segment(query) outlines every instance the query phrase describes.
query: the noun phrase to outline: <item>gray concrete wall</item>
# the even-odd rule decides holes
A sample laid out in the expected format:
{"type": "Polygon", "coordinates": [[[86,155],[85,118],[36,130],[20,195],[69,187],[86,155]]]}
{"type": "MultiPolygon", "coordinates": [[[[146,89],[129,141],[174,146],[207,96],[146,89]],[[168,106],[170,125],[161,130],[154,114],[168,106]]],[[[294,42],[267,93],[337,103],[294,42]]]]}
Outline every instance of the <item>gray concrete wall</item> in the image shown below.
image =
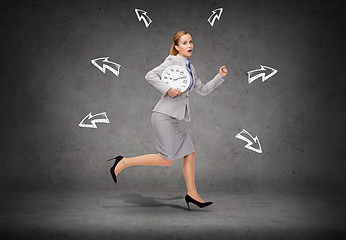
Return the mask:
{"type": "MultiPolygon", "coordinates": [[[[194,43],[194,51],[191,60],[204,84],[213,77],[224,64],[230,70],[224,83],[206,97],[193,92],[190,97],[192,123],[181,123],[191,137],[197,150],[196,161],[196,181],[200,188],[272,188],[284,190],[305,189],[316,187],[340,187],[345,181],[345,113],[344,109],[345,85],[342,73],[345,57],[345,23],[341,1],[316,2],[272,1],[177,1],[10,1],[1,3],[1,109],[1,165],[1,189],[18,189],[95,188],[114,187],[109,172],[110,163],[105,160],[120,154],[127,157],[156,153],[155,140],[150,121],[151,111],[161,96],[145,79],[144,74],[161,63],[168,55],[172,37],[176,31],[185,30],[191,33],[194,43]],[[110,124],[98,124],[98,129],[82,128],[77,125],[89,113],[107,112],[110,124]],[[104,74],[90,63],[92,59],[109,55],[109,60],[121,64],[119,77],[108,71],[104,74]],[[278,73],[264,82],[258,79],[249,85],[246,72],[259,68],[261,64],[277,69],[278,73]],[[244,148],[245,142],[234,137],[244,128],[259,139],[263,150],[261,154],[244,148]],[[153,21],[148,28],[135,15],[134,8],[144,9],[153,21]],[[207,20],[213,10],[223,6],[221,18],[211,27],[207,20]]],[[[127,169],[118,176],[119,186],[144,187],[185,186],[181,158],[170,167],[135,166],[127,169]]]]}

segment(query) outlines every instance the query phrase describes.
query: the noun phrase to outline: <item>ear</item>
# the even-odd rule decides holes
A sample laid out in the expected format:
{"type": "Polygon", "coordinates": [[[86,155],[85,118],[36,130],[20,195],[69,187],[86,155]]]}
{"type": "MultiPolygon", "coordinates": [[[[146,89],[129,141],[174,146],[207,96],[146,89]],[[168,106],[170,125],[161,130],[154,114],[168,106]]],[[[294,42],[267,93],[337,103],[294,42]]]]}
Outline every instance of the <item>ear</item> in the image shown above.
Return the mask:
{"type": "Polygon", "coordinates": [[[177,45],[174,45],[175,49],[179,52],[178,47],[177,49],[177,45]]]}

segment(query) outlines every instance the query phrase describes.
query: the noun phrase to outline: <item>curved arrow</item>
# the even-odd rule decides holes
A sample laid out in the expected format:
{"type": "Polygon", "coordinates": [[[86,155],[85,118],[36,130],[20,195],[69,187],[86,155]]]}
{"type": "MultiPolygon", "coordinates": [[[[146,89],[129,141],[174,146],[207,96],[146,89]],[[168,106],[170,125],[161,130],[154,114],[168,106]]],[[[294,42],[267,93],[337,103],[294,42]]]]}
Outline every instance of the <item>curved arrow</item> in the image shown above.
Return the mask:
{"type": "Polygon", "coordinates": [[[219,8],[217,9],[216,9],[212,11],[212,15],[209,17],[207,21],[209,22],[212,27],[213,27],[215,20],[216,19],[220,20],[221,15],[223,10],[223,8],[219,8]]]}
{"type": "Polygon", "coordinates": [[[247,142],[248,143],[245,147],[258,153],[262,153],[262,151],[260,143],[257,137],[257,135],[254,139],[244,128],[242,131],[235,136],[237,138],[247,142]],[[258,148],[255,148],[251,146],[254,143],[258,143],[258,148]],[[244,136],[242,135],[248,135],[251,139],[251,140],[244,136]]]}
{"type": "Polygon", "coordinates": [[[261,68],[262,69],[258,69],[247,72],[248,74],[248,80],[249,84],[258,78],[261,78],[262,76],[262,82],[266,81],[269,78],[278,72],[277,70],[270,67],[265,66],[261,65],[260,64],[261,68]],[[265,73],[266,70],[270,70],[271,72],[270,74],[266,76],[265,73]]]}
{"type": "Polygon", "coordinates": [[[106,70],[107,69],[112,72],[117,76],[119,76],[119,74],[120,66],[122,65],[109,61],[108,60],[109,57],[102,57],[100,58],[99,58],[91,60],[91,63],[97,67],[100,71],[101,70],[104,74],[106,70]],[[115,69],[105,63],[112,64],[116,67],[116,69],[115,69]],[[101,62],[103,63],[98,64],[98,61],[101,62]],[[98,60],[103,60],[101,61],[98,60]],[[102,68],[101,66],[102,64],[102,68]]]}
{"type": "Polygon", "coordinates": [[[110,123],[110,122],[106,114],[106,112],[100,113],[93,115],[92,116],[91,111],[79,124],[80,127],[86,127],[93,128],[97,128],[96,123],[110,123]],[[84,121],[92,119],[92,118],[97,118],[89,121],[92,123],[84,123],[84,121]],[[98,118],[95,117],[100,116],[104,118],[102,118],[96,119],[98,118]]]}
{"type": "Polygon", "coordinates": [[[139,21],[143,20],[145,24],[146,27],[148,27],[152,21],[146,14],[148,13],[143,10],[139,9],[135,9],[135,12],[139,21]]]}

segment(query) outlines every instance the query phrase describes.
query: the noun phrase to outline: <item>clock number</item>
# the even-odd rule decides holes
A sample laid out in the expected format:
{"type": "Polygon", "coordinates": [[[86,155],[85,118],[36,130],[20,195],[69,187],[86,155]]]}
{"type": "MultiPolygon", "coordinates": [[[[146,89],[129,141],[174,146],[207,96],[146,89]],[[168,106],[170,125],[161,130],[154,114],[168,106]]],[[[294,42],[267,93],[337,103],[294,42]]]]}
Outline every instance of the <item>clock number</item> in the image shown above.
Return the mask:
{"type": "Polygon", "coordinates": [[[182,71],[179,73],[182,75],[185,73],[182,71]]]}
{"type": "Polygon", "coordinates": [[[187,80],[182,81],[185,83],[187,83],[187,80]]]}
{"type": "Polygon", "coordinates": [[[174,69],[170,69],[171,72],[174,72],[174,69]]]}
{"type": "Polygon", "coordinates": [[[165,79],[167,79],[166,75],[164,78],[165,79]]]}

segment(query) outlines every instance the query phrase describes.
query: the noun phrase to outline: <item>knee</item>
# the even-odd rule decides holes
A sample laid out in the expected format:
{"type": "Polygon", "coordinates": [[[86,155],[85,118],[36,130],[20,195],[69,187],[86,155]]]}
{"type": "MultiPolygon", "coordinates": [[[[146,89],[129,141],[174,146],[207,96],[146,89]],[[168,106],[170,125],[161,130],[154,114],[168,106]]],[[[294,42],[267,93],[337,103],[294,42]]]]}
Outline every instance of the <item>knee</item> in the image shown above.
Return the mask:
{"type": "Polygon", "coordinates": [[[174,161],[173,160],[171,161],[167,160],[167,166],[171,166],[172,165],[174,161]]]}

